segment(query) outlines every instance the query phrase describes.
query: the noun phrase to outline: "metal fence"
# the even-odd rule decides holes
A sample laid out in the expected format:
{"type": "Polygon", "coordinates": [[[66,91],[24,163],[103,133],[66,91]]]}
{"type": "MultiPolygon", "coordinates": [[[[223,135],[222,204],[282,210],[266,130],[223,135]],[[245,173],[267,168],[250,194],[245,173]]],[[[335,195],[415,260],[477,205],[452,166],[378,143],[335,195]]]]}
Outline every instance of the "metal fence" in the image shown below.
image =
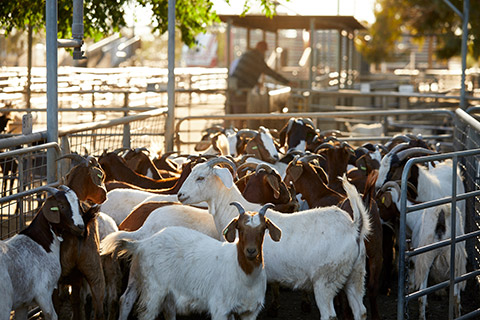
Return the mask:
{"type": "MultiPolygon", "coordinates": [[[[33,217],[42,201],[43,193],[41,186],[47,185],[47,150],[52,149],[56,152],[56,158],[63,154],[75,152],[82,155],[88,154],[99,157],[106,149],[111,151],[121,147],[133,148],[146,146],[152,149],[157,146],[163,147],[165,138],[163,134],[167,109],[163,108],[117,119],[83,124],[59,129],[59,143],[45,143],[46,137],[45,131],[23,136],[14,136],[0,140],[0,150],[5,151],[0,154],[0,165],[3,173],[2,178],[2,196],[0,200],[0,240],[8,238],[22,230],[33,217]]],[[[68,170],[67,160],[62,160],[52,166],[56,169],[56,181],[51,181],[49,185],[54,186],[59,184],[68,170]]]]}
{"type": "MultiPolygon", "coordinates": [[[[33,216],[44,194],[40,186],[46,184],[46,151],[52,148],[58,155],[73,152],[98,156],[106,149],[111,150],[120,147],[151,147],[156,144],[162,146],[164,141],[163,131],[166,114],[164,108],[116,119],[78,125],[59,129],[60,142],[45,144],[46,131],[26,136],[7,138],[0,140],[0,149],[7,151],[0,154],[0,165],[4,168],[18,166],[16,174],[6,174],[6,169],[2,178],[2,192],[6,188],[0,199],[1,239],[9,238],[23,228],[33,216]]],[[[277,124],[277,129],[291,117],[311,117],[322,130],[330,126],[335,128],[342,125],[345,119],[366,119],[383,123],[384,127],[383,134],[378,136],[348,137],[340,138],[353,143],[367,141],[385,141],[395,134],[406,129],[402,126],[392,126],[391,121],[385,121],[388,116],[397,123],[407,124],[422,119],[421,129],[429,124],[442,123],[442,127],[450,129],[442,132],[428,131],[422,138],[440,140],[453,145],[456,152],[444,154],[440,157],[454,157],[463,169],[467,195],[455,195],[447,201],[467,200],[467,210],[466,232],[470,233],[467,243],[469,258],[469,273],[463,277],[461,281],[477,276],[480,268],[479,245],[479,196],[478,192],[480,145],[480,124],[475,118],[460,110],[455,111],[433,109],[397,110],[331,112],[315,112],[276,114],[255,114],[208,116],[190,116],[177,119],[176,126],[176,149],[182,152],[191,152],[192,145],[200,139],[198,132],[214,123],[226,124],[232,120],[239,119],[261,121],[269,121],[277,124]]],[[[403,292],[399,300],[399,320],[404,318],[406,301],[431,292],[409,293],[399,287],[399,291],[403,292]]],[[[54,166],[58,169],[57,180],[50,185],[57,185],[66,170],[62,160],[54,166]]],[[[471,316],[466,316],[461,319],[474,317],[479,315],[474,312],[471,316]]],[[[411,209],[405,207],[402,214],[411,209]]],[[[408,254],[403,247],[403,255],[408,254]]],[[[402,284],[404,279],[399,279],[402,284]]]]}

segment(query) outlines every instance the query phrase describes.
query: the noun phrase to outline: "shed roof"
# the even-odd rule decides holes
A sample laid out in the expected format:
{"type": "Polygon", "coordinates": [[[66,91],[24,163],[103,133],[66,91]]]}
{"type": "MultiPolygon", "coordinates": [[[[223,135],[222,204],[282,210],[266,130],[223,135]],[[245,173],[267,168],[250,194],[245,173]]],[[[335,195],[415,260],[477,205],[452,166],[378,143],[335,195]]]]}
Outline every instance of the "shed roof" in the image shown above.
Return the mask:
{"type": "Polygon", "coordinates": [[[231,22],[233,26],[255,29],[261,29],[267,31],[275,32],[281,29],[305,29],[309,30],[311,27],[310,23],[313,19],[314,23],[314,28],[317,30],[330,30],[334,29],[339,30],[347,30],[351,31],[365,29],[367,28],[363,25],[352,16],[308,16],[286,15],[277,15],[270,18],[263,15],[247,15],[243,16],[235,15],[221,15],[220,13],[219,18],[224,22],[231,22]]]}

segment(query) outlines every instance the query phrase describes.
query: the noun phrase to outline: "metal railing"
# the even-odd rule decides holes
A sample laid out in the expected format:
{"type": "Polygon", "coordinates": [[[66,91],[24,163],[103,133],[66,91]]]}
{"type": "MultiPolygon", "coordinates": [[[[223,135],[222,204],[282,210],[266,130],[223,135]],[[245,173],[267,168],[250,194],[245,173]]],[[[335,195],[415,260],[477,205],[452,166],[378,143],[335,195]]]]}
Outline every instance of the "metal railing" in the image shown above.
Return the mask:
{"type": "MultiPolygon", "coordinates": [[[[376,121],[382,123],[383,127],[383,135],[376,136],[350,137],[345,137],[340,139],[359,142],[364,141],[385,141],[391,138],[393,134],[400,132],[404,128],[392,128],[392,126],[386,119],[386,117],[404,117],[401,121],[406,122],[407,117],[418,117],[420,114],[426,121],[435,122],[439,119],[453,122],[455,115],[453,111],[442,109],[427,109],[405,110],[396,109],[398,110],[378,110],[323,112],[279,113],[242,114],[226,115],[192,116],[184,117],[177,120],[175,130],[176,134],[175,139],[176,150],[184,152],[192,152],[189,147],[199,141],[199,137],[202,130],[211,125],[220,123],[226,127],[230,121],[237,120],[245,120],[264,121],[276,122],[277,127],[266,126],[280,130],[283,125],[292,117],[296,117],[300,118],[307,117],[312,119],[321,130],[330,129],[340,129],[344,124],[345,120],[358,119],[358,118],[376,121]],[[199,127],[199,131],[188,130],[184,130],[182,126],[184,123],[201,121],[204,125],[199,127]]],[[[451,141],[454,133],[447,133],[445,134],[423,134],[424,139],[438,139],[446,141],[451,141]]]]}
{"type": "MultiPolygon", "coordinates": [[[[422,157],[418,157],[408,160],[403,171],[401,181],[400,214],[400,225],[398,238],[399,252],[399,275],[397,319],[402,320],[408,316],[409,311],[407,302],[444,288],[449,287],[449,310],[448,319],[453,319],[454,293],[454,284],[473,278],[480,275],[480,270],[476,261],[478,261],[478,252],[467,248],[467,253],[470,263],[474,262],[472,266],[473,271],[461,275],[456,277],[455,272],[455,247],[458,242],[470,240],[475,241],[480,234],[480,229],[476,226],[468,225],[466,226],[464,235],[456,237],[456,215],[461,213],[456,212],[457,202],[463,201],[467,199],[473,199],[480,195],[480,191],[470,191],[467,189],[465,193],[457,193],[457,168],[461,158],[465,160],[472,157],[478,158],[480,155],[480,149],[475,149],[422,157]],[[411,168],[416,164],[428,163],[432,161],[440,161],[452,158],[452,178],[451,182],[452,186],[451,196],[435,200],[424,202],[420,204],[407,205],[407,183],[411,168]],[[406,218],[406,214],[447,203],[451,203],[451,238],[443,241],[438,242],[408,251],[406,235],[407,233],[406,218]],[[409,259],[414,256],[446,246],[450,246],[451,250],[450,271],[448,280],[419,291],[407,292],[408,284],[407,278],[409,259]]],[[[461,317],[463,319],[469,319],[480,314],[475,311],[461,317]]],[[[466,216],[471,218],[471,213],[467,209],[466,216]]]]}
{"type": "MultiPolygon", "coordinates": [[[[28,135],[16,136],[0,140],[0,150],[9,150],[0,154],[0,164],[4,173],[2,177],[2,190],[5,190],[0,199],[0,214],[1,220],[0,239],[4,239],[12,236],[25,227],[27,222],[33,218],[37,208],[42,201],[43,188],[47,184],[47,150],[54,149],[58,159],[60,155],[73,152],[83,155],[87,153],[94,156],[99,156],[107,149],[111,151],[121,147],[133,148],[156,145],[163,146],[164,142],[164,123],[167,109],[163,108],[121,118],[60,128],[59,133],[60,143],[45,143],[46,131],[39,132],[28,135]],[[17,168],[5,176],[4,168],[17,168]]],[[[60,161],[59,163],[53,164],[56,170],[56,181],[48,184],[54,186],[60,184],[68,169],[67,161],[60,161]]]]}

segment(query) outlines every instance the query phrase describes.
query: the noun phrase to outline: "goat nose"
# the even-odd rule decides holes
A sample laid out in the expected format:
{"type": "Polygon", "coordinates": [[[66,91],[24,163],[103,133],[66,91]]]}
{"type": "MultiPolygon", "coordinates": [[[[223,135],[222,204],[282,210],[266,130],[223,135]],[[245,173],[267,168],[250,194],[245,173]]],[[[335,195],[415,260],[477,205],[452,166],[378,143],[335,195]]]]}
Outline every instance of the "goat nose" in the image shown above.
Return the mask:
{"type": "Polygon", "coordinates": [[[257,251],[256,248],[247,248],[247,253],[250,255],[255,255],[257,251]]]}

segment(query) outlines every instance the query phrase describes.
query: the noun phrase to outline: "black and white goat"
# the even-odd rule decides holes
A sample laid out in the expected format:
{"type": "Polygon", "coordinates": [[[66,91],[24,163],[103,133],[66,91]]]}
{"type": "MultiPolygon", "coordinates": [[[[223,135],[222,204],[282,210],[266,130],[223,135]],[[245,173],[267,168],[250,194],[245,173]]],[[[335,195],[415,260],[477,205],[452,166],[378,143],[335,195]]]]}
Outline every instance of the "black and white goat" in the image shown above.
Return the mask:
{"type": "MultiPolygon", "coordinates": [[[[47,319],[57,319],[52,300],[52,294],[61,273],[60,256],[60,247],[63,232],[67,231],[82,235],[85,229],[77,196],[72,190],[65,186],[61,186],[59,190],[52,188],[47,188],[48,192],[52,194],[45,202],[28,227],[18,234],[4,242],[0,242],[0,294],[0,319],[9,320],[11,310],[15,310],[16,319],[26,319],[29,306],[38,304],[47,319]]],[[[90,210],[98,209],[98,207],[91,207],[90,210]]]]}

